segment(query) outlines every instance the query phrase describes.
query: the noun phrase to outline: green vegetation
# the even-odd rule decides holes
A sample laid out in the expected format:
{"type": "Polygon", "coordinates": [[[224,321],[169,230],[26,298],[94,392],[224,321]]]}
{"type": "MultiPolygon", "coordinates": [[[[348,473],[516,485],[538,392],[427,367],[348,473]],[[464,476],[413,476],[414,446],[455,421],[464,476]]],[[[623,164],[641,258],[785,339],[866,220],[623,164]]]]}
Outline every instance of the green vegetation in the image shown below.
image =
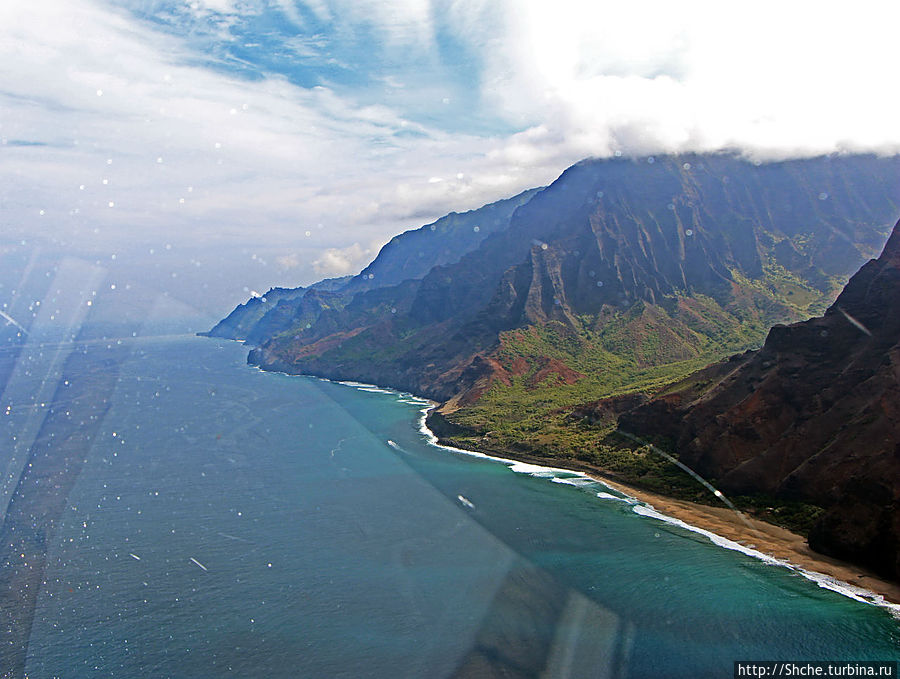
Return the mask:
{"type": "MultiPolygon", "coordinates": [[[[553,425],[552,413],[614,395],[638,392],[651,394],[717,360],[761,344],[774,316],[782,318],[791,312],[779,308],[780,314],[758,309],[751,303],[744,304],[745,321],[726,310],[711,298],[699,295],[671,297],[658,306],[639,302],[626,311],[579,317],[577,328],[557,322],[513,330],[501,334],[499,347],[495,356],[506,372],[477,401],[454,415],[454,422],[479,432],[489,432],[507,446],[537,436],[565,449],[570,427],[553,425]],[[548,359],[557,362],[559,369],[547,365],[548,359]]],[[[748,293],[750,302],[763,295],[748,293]]]]}
{"type": "Polygon", "coordinates": [[[824,514],[825,509],[819,506],[804,502],[783,500],[764,495],[736,496],[730,498],[738,508],[755,517],[783,527],[806,537],[815,523],[824,514]]]}
{"type": "MultiPolygon", "coordinates": [[[[631,486],[675,498],[712,506],[722,506],[722,500],[714,496],[710,491],[668,459],[654,450],[655,446],[638,444],[615,433],[614,425],[594,426],[561,413],[553,413],[547,417],[544,427],[529,437],[510,442],[497,432],[492,431],[484,435],[452,437],[455,446],[498,455],[524,458],[539,463],[553,464],[596,472],[631,486]]],[[[805,536],[825,510],[821,507],[808,503],[780,499],[761,494],[728,497],[730,501],[743,512],[805,536]]]]}
{"type": "MultiPolygon", "coordinates": [[[[735,353],[760,346],[772,324],[807,318],[827,304],[833,291],[821,292],[778,265],[770,265],[761,280],[752,281],[735,274],[737,284],[724,303],[703,295],[671,297],[656,305],[640,302],[625,311],[579,316],[576,327],[556,321],[501,333],[499,349],[493,354],[503,369],[477,401],[450,415],[451,422],[464,428],[464,434],[451,437],[454,445],[551,464],[597,470],[636,487],[695,502],[719,504],[720,500],[669,460],[651,449],[616,435],[614,413],[594,424],[580,413],[602,398],[634,393],[655,394],[676,382],[700,394],[710,379],[698,370],[735,353]]],[[[816,506],[761,497],[731,498],[737,506],[768,521],[805,534],[823,510],[816,506]]]]}

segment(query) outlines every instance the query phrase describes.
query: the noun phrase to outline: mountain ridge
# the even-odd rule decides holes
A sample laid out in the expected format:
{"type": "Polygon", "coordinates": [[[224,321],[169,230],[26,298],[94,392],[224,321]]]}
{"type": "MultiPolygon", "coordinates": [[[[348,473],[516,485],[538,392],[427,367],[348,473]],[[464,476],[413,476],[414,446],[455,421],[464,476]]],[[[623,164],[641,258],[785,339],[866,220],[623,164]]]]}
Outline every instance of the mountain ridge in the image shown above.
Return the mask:
{"type": "Polygon", "coordinates": [[[322,280],[309,286],[291,289],[272,288],[265,295],[255,296],[237,308],[204,335],[247,341],[252,344],[261,344],[267,339],[297,326],[315,323],[323,312],[336,308],[340,309],[357,294],[402,284],[406,281],[420,279],[436,266],[451,264],[476,247],[491,234],[502,228],[517,207],[530,199],[541,188],[535,188],[463,213],[453,212],[429,224],[398,234],[382,247],[375,259],[357,275],[322,280]]]}
{"type": "Polygon", "coordinates": [[[306,372],[345,379],[360,378],[416,392],[443,401],[469,386],[459,378],[492,364],[476,357],[495,359],[501,333],[530,324],[561,322],[576,333],[596,330],[606,316],[626,311],[639,302],[660,308],[662,316],[680,310],[679,333],[708,339],[706,326],[735,322],[746,326],[748,343],[761,341],[771,323],[798,320],[810,313],[762,287],[778,277],[800,297],[825,305],[848,274],[879,247],[898,210],[884,186],[900,184],[897,160],[868,157],[823,158],[758,166],[730,156],[691,156],[583,161],[512,212],[508,227],[492,234],[454,263],[435,266],[419,281],[362,292],[341,308],[331,308],[309,327],[260,342],[250,361],[290,372],[306,372]],[[713,301],[691,313],[681,299],[694,300],[700,294],[713,301]],[[320,343],[331,334],[335,342],[320,343]]]}

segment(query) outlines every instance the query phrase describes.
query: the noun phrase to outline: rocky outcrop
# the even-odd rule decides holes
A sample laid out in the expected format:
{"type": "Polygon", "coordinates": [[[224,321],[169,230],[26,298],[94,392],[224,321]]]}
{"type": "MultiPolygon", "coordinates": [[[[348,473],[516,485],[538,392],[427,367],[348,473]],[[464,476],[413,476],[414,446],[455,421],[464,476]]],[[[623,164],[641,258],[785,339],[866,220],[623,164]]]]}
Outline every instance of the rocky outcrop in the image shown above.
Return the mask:
{"type": "Polygon", "coordinates": [[[607,426],[616,424],[620,416],[646,403],[650,399],[644,394],[638,393],[613,396],[577,406],[569,411],[569,417],[574,420],[591,425],[607,426]]]}
{"type": "Polygon", "coordinates": [[[772,327],[763,347],[706,369],[671,388],[647,404],[619,417],[619,428],[642,435],[656,434],[667,439],[682,461],[716,482],[723,490],[738,493],[766,493],[788,499],[802,499],[828,508],[809,536],[810,545],[818,551],[864,564],[884,575],[900,579],[900,227],[898,223],[880,257],[863,266],[823,316],[802,323],[772,327]]]}

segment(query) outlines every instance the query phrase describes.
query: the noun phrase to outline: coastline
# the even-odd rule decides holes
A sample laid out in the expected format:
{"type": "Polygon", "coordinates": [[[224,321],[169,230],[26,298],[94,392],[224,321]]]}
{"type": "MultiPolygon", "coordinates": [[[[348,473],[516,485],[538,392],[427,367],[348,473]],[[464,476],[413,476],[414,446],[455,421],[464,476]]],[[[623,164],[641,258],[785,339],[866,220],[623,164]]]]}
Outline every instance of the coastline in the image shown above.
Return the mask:
{"type": "Polygon", "coordinates": [[[895,614],[900,613],[900,585],[890,582],[867,570],[846,562],[812,551],[805,538],[788,530],[745,514],[739,514],[724,506],[715,507],[667,497],[656,493],[634,488],[598,475],[586,474],[597,481],[652,507],[659,512],[771,557],[789,567],[793,567],[807,573],[826,576],[841,584],[883,597],[884,601],[890,603],[895,614]]]}
{"type": "Polygon", "coordinates": [[[648,507],[650,511],[642,514],[673,523],[705,535],[721,547],[735,549],[778,566],[790,569],[826,588],[862,602],[887,608],[894,617],[900,619],[900,584],[891,582],[864,568],[812,551],[804,537],[786,529],[723,506],[711,506],[673,498],[631,486],[592,466],[559,465],[527,456],[503,457],[459,448],[446,444],[426,425],[427,414],[437,403],[413,396],[429,406],[422,409],[419,429],[433,445],[455,452],[498,461],[513,467],[517,465],[550,471],[561,471],[580,475],[610,488],[648,507]]]}

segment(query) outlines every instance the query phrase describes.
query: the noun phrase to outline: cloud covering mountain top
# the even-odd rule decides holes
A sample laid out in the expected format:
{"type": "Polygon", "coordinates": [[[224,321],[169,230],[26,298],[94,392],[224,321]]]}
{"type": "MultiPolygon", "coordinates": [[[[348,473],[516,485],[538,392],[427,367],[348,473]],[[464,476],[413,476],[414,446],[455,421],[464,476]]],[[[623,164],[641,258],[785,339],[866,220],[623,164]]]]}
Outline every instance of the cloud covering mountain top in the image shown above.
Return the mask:
{"type": "MultiPolygon", "coordinates": [[[[893,35],[900,10],[879,1],[837,7],[822,3],[600,2],[517,0],[394,0],[377,2],[268,0],[45,0],[0,5],[0,192],[3,245],[11,248],[24,241],[98,258],[115,254],[129,262],[173,248],[195,259],[214,250],[252,285],[295,284],[362,265],[366,255],[398,231],[550,181],[581,157],[733,148],[763,159],[843,150],[893,152],[900,148],[900,129],[891,118],[898,100],[893,83],[893,35]]],[[[173,274],[192,267],[185,261],[172,261],[173,274]]]]}

